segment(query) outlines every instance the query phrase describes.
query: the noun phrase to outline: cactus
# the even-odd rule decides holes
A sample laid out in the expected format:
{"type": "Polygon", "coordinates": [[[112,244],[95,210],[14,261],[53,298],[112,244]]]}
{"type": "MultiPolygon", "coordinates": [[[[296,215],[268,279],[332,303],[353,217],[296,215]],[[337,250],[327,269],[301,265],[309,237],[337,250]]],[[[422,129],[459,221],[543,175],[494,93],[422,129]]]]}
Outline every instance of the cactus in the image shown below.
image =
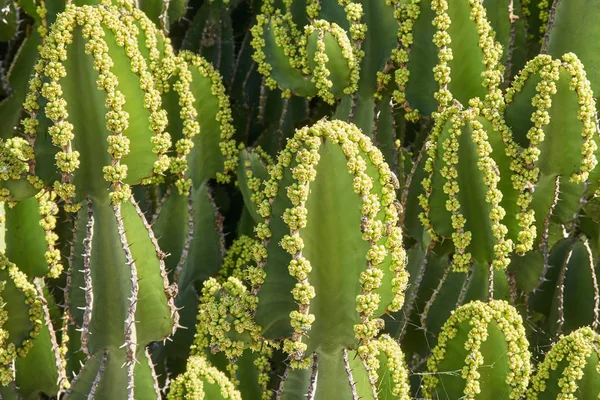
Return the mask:
{"type": "Polygon", "coordinates": [[[527,388],[530,371],[530,355],[521,318],[514,308],[502,301],[492,301],[488,303],[473,302],[457,309],[444,325],[438,339],[438,344],[432,351],[432,355],[428,362],[428,370],[431,374],[423,378],[423,393],[426,398],[446,399],[457,398],[473,399],[479,396],[486,397],[497,396],[504,398],[516,399],[521,397],[527,388]],[[460,371],[460,375],[453,371],[460,371]]]}
{"type": "Polygon", "coordinates": [[[397,310],[402,306],[406,275],[404,270],[405,256],[401,244],[401,233],[396,225],[397,217],[393,178],[378,149],[354,126],[337,121],[321,121],[311,127],[298,130],[279,156],[277,164],[268,167],[270,176],[261,191],[255,191],[252,198],[263,221],[256,227],[258,242],[240,242],[239,259],[252,261],[252,265],[242,270],[233,259],[227,265],[234,264],[233,275],[221,284],[211,279],[204,284],[195,349],[210,347],[214,351],[222,351],[232,363],[228,368],[234,380],[237,369],[235,361],[247,349],[261,352],[261,356],[268,359],[271,348],[280,348],[290,359],[277,390],[279,396],[299,396],[306,393],[324,398],[334,396],[342,389],[349,396],[375,391],[385,370],[396,371],[391,376],[390,393],[399,398],[408,398],[407,385],[402,354],[397,344],[387,336],[377,337],[382,325],[381,315],[387,310],[397,310]],[[344,221],[332,217],[334,208],[342,208],[353,216],[344,221]],[[343,268],[346,272],[344,279],[334,279],[335,271],[343,268]],[[318,243],[324,240],[331,241],[326,248],[318,243]],[[280,268],[281,263],[287,264],[287,271],[280,268]],[[333,298],[326,293],[339,293],[333,298]]]}
{"type": "Polygon", "coordinates": [[[593,22],[600,9],[581,0],[309,0],[168,0],[0,0],[0,398],[257,399],[384,399],[597,398],[595,349],[600,316],[597,264],[600,251],[600,181],[597,101],[600,80],[596,71],[598,30],[593,22]]]}

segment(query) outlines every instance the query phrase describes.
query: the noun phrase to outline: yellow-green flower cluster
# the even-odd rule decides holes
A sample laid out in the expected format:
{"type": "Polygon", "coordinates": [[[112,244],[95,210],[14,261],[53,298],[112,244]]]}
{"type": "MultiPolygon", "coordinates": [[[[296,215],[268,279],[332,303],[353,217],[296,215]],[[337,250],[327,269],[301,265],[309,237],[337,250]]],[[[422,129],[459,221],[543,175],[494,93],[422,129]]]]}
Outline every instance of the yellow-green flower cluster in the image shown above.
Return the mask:
{"type": "Polygon", "coordinates": [[[37,29],[38,32],[43,39],[46,36],[48,31],[47,18],[47,14],[48,12],[46,6],[46,0],[38,0],[37,2],[36,12],[40,20],[40,24],[37,29]]]}
{"type": "Polygon", "coordinates": [[[8,343],[8,332],[1,329],[8,316],[5,310],[0,309],[0,342],[2,345],[0,348],[0,385],[5,386],[13,380],[12,365],[17,356],[22,357],[26,356],[33,346],[33,340],[40,334],[44,319],[44,313],[42,301],[34,285],[30,283],[27,277],[15,264],[10,262],[2,250],[0,253],[0,269],[6,271],[13,284],[23,295],[25,299],[25,303],[29,308],[29,320],[32,324],[32,329],[28,339],[17,345],[13,343],[8,343]]]}
{"type": "MultiPolygon", "coordinates": [[[[234,361],[242,355],[243,351],[252,344],[260,341],[260,327],[255,324],[253,317],[257,304],[257,297],[250,293],[241,280],[230,276],[222,285],[216,279],[211,278],[204,283],[197,319],[198,320],[197,329],[192,350],[192,354],[201,354],[205,348],[211,348],[213,352],[222,351],[229,360],[234,361]]],[[[228,371],[234,376],[238,366],[233,363],[228,365],[228,371]]]]}
{"type": "Polygon", "coordinates": [[[595,155],[597,149],[597,145],[594,139],[598,129],[596,117],[596,104],[589,80],[587,79],[583,64],[574,53],[567,53],[562,56],[562,66],[568,73],[571,77],[570,86],[570,90],[576,91],[579,107],[577,118],[581,121],[583,126],[581,134],[583,141],[581,152],[583,158],[579,172],[572,175],[570,179],[572,182],[581,183],[585,182],[588,178],[590,173],[597,165],[598,161],[595,155]]]}
{"type": "Polygon", "coordinates": [[[45,259],[49,268],[48,277],[53,278],[58,278],[63,271],[63,267],[60,250],[56,247],[59,237],[55,232],[57,221],[57,215],[59,210],[56,201],[57,194],[52,191],[42,190],[35,196],[38,202],[40,218],[39,224],[43,229],[45,233],[45,239],[47,247],[45,254],[45,259]]]}
{"type": "MultiPolygon", "coordinates": [[[[397,67],[394,76],[395,81],[397,88],[393,93],[394,101],[400,105],[407,111],[406,118],[410,121],[416,121],[418,118],[418,110],[413,110],[410,106],[406,98],[405,89],[410,76],[410,72],[407,67],[409,60],[410,49],[414,41],[413,31],[415,23],[420,14],[420,4],[421,0],[413,0],[406,2],[395,0],[390,1],[395,6],[394,14],[399,23],[398,36],[398,48],[393,51],[391,59],[397,67]]],[[[380,84],[385,82],[385,78],[382,77],[378,86],[384,87],[380,84]]]]}
{"type": "MultiPolygon", "coordinates": [[[[547,354],[543,362],[539,364],[536,375],[533,377],[531,386],[527,392],[527,399],[536,400],[547,390],[547,382],[550,378],[550,374],[558,369],[559,365],[565,366],[558,382],[560,393],[556,393],[558,399],[573,399],[577,398],[579,383],[588,379],[596,380],[598,377],[589,377],[584,372],[588,363],[592,360],[590,357],[593,353],[597,354],[598,344],[598,334],[588,327],[583,327],[571,333],[567,336],[563,336],[555,343],[547,354]]],[[[596,372],[600,373],[600,364],[596,364],[596,372]]]]}
{"type": "Polygon", "coordinates": [[[218,385],[221,395],[224,399],[231,400],[242,400],[241,394],[235,388],[233,383],[229,380],[225,374],[209,364],[207,360],[201,355],[192,355],[188,360],[185,373],[181,374],[171,383],[169,393],[167,397],[170,400],[192,399],[197,400],[210,400],[205,397],[206,393],[204,389],[204,384],[218,385]]]}
{"type": "Polygon", "coordinates": [[[435,123],[434,127],[425,145],[427,154],[427,158],[425,162],[424,171],[428,174],[421,182],[424,192],[418,196],[419,204],[423,210],[418,217],[420,221],[425,228],[432,239],[437,240],[438,236],[435,232],[432,225],[430,217],[431,209],[429,205],[429,201],[432,191],[432,178],[435,172],[434,167],[435,161],[438,156],[439,147],[438,143],[441,135],[450,116],[458,112],[458,107],[453,106],[445,109],[440,113],[434,113],[433,116],[435,123]]]}
{"type": "Polygon", "coordinates": [[[28,173],[30,169],[30,164],[34,159],[34,154],[33,149],[29,143],[23,138],[15,137],[0,143],[0,180],[5,181],[12,179],[16,180],[21,178],[23,175],[28,173]]]}
{"type": "MultiPolygon", "coordinates": [[[[54,184],[61,199],[65,201],[65,209],[69,211],[77,211],[77,207],[73,203],[76,187],[71,183],[74,171],[79,167],[79,153],[72,150],[72,141],[74,137],[73,125],[68,122],[67,102],[64,98],[60,80],[67,76],[67,70],[63,64],[67,56],[67,45],[73,41],[73,30],[82,16],[77,13],[74,7],[68,6],[63,13],[58,16],[40,51],[40,60],[35,71],[48,80],[42,84],[39,76],[34,76],[30,82],[30,93],[26,99],[24,107],[29,111],[35,111],[39,108],[37,99],[40,94],[48,101],[44,110],[46,115],[53,123],[48,132],[54,145],[60,148],[55,157],[57,167],[62,174],[61,181],[54,184]]],[[[35,123],[27,118],[21,122],[27,135],[35,136],[35,123]]],[[[86,46],[86,51],[90,51],[89,47],[95,42],[86,46]]]]}
{"type": "Polygon", "coordinates": [[[243,282],[248,282],[249,278],[248,277],[247,266],[251,265],[254,260],[253,257],[253,250],[255,246],[259,245],[258,241],[255,239],[245,235],[242,235],[234,241],[227,251],[223,259],[223,264],[219,273],[219,281],[222,285],[230,275],[231,276],[236,278],[243,282]]]}
{"type": "Polygon", "coordinates": [[[447,358],[455,356],[450,351],[455,345],[450,346],[449,342],[456,340],[464,340],[464,349],[469,352],[464,361],[465,365],[461,371],[461,376],[465,380],[464,399],[474,400],[481,391],[479,369],[485,362],[494,363],[500,360],[485,360],[480,347],[488,338],[490,327],[500,330],[506,343],[507,351],[506,357],[502,362],[507,364],[508,371],[505,383],[511,388],[510,399],[520,399],[527,388],[531,371],[528,344],[521,317],[516,310],[505,301],[493,300],[488,303],[476,301],[467,304],[454,311],[443,327],[438,337],[438,343],[427,362],[429,374],[425,375],[423,382],[423,394],[425,398],[431,399],[439,382],[438,373],[445,373],[438,370],[438,365],[447,358]],[[468,322],[469,330],[465,338],[461,327],[468,326],[463,322],[468,322]],[[495,325],[489,325],[493,320],[495,325]]]}
{"type": "Polygon", "coordinates": [[[540,24],[539,28],[539,32],[542,36],[541,41],[543,40],[543,37],[546,31],[550,15],[550,9],[551,5],[549,0],[539,0],[537,4],[537,8],[539,9],[539,20],[540,24]]]}
{"type": "Polygon", "coordinates": [[[482,123],[475,118],[480,115],[481,109],[477,107],[483,107],[482,103],[475,99],[472,103],[472,107],[465,114],[473,130],[472,135],[472,139],[477,147],[477,154],[479,158],[477,165],[483,176],[484,183],[487,187],[486,200],[490,205],[490,211],[489,215],[492,233],[496,240],[494,246],[495,258],[492,262],[496,269],[504,269],[509,265],[510,261],[509,255],[513,251],[514,245],[511,239],[505,239],[509,229],[501,222],[506,214],[505,210],[500,204],[503,196],[501,191],[498,188],[498,184],[501,178],[496,162],[491,156],[492,148],[488,140],[488,135],[484,128],[482,123]]]}

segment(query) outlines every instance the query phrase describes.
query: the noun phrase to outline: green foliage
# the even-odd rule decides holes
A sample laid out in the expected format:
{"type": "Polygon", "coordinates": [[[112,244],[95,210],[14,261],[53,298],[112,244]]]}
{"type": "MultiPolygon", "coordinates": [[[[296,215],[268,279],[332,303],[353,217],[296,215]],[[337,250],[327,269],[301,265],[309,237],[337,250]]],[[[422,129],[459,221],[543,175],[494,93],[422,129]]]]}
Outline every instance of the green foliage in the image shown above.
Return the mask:
{"type": "Polygon", "coordinates": [[[0,1],[0,398],[15,399],[348,399],[516,399],[595,398],[599,396],[597,347],[599,323],[600,193],[597,48],[599,7],[582,0],[65,0],[0,1]]]}

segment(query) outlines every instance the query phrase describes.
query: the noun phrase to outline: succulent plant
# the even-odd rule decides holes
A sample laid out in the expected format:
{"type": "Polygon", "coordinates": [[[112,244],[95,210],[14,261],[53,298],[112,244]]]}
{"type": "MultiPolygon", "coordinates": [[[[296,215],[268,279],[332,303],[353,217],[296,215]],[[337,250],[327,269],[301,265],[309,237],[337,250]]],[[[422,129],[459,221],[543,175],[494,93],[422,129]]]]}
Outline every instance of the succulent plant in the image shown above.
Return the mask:
{"type": "Polygon", "coordinates": [[[0,399],[325,399],[590,398],[598,396],[596,346],[600,307],[597,267],[600,251],[600,192],[597,48],[599,7],[582,0],[168,0],[0,0],[0,399]]]}

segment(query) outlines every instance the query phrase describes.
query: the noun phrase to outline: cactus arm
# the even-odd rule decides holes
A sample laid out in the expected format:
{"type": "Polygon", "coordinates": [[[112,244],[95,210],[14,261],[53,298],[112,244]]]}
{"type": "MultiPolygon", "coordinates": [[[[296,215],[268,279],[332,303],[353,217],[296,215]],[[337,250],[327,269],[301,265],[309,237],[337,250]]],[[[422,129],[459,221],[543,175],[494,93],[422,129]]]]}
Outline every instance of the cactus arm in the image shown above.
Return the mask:
{"type": "MultiPolygon", "coordinates": [[[[594,137],[596,123],[593,115],[595,107],[589,82],[585,77],[583,66],[574,54],[568,53],[555,60],[543,54],[530,61],[519,75],[507,93],[507,120],[510,126],[527,127],[528,131],[526,135],[529,147],[524,155],[527,163],[539,166],[541,175],[560,175],[569,176],[574,182],[583,182],[598,163],[594,156],[597,146],[594,137]],[[513,117],[524,101],[530,101],[535,108],[530,117],[537,124],[544,134],[539,134],[531,123],[521,123],[513,117]],[[538,87],[538,96],[534,98],[534,87],[538,87]],[[523,95],[527,100],[517,99],[523,95]],[[511,107],[513,100],[516,107],[511,107]],[[542,103],[538,98],[545,99],[542,103]],[[538,84],[540,77],[542,82],[538,84]],[[570,154],[569,158],[564,156],[570,154]]],[[[516,132],[516,137],[523,141],[523,127],[520,133],[516,132]]]]}
{"type": "MultiPolygon", "coordinates": [[[[465,272],[472,260],[485,264],[493,264],[495,268],[501,269],[507,266],[509,262],[508,256],[513,248],[513,241],[506,238],[507,229],[503,222],[506,212],[501,205],[502,195],[497,184],[502,180],[502,176],[509,178],[513,173],[506,167],[512,160],[505,151],[505,143],[500,133],[495,130],[492,124],[479,117],[481,103],[473,99],[471,108],[465,111],[458,111],[452,108],[439,115],[435,127],[428,144],[428,158],[424,168],[430,175],[422,180],[424,192],[418,199],[424,211],[420,218],[433,237],[451,237],[455,245],[454,268],[465,272]],[[491,143],[500,145],[495,155],[491,143]],[[498,166],[494,156],[500,160],[502,171],[498,166]]],[[[516,208],[512,207],[512,225],[516,226],[515,218],[516,208]]],[[[516,190],[508,185],[510,192],[516,198],[516,190]]]]}
{"type": "Polygon", "coordinates": [[[181,309],[178,323],[187,328],[176,331],[172,341],[166,342],[165,349],[167,357],[182,360],[188,357],[194,337],[194,330],[190,328],[195,325],[198,311],[198,299],[197,288],[208,278],[216,276],[222,264],[224,249],[224,239],[222,231],[222,217],[215,206],[210,189],[206,183],[193,190],[191,194],[189,214],[190,221],[191,235],[186,238],[186,254],[180,258],[173,275],[173,281],[177,284],[178,293],[174,300],[177,309],[181,309]]]}
{"type": "Polygon", "coordinates": [[[14,128],[18,126],[21,107],[25,98],[29,79],[33,72],[33,68],[38,57],[37,47],[41,44],[41,36],[35,29],[29,37],[25,39],[18,52],[8,72],[7,77],[8,82],[12,90],[10,96],[0,102],[0,116],[3,122],[0,127],[0,137],[6,140],[14,135],[14,128]]]}
{"type": "Polygon", "coordinates": [[[423,394],[425,398],[459,398],[474,399],[478,396],[487,397],[500,395],[506,398],[517,398],[524,394],[528,384],[530,371],[528,346],[521,318],[515,310],[505,302],[493,301],[487,304],[479,302],[472,302],[458,309],[448,320],[438,338],[438,343],[427,363],[431,374],[424,377],[423,384],[423,394]],[[493,362],[495,368],[485,368],[493,362]],[[453,371],[460,371],[459,375],[453,371]]]}
{"type": "Polygon", "coordinates": [[[143,354],[139,354],[140,362],[135,364],[135,385],[134,390],[135,398],[144,399],[149,399],[158,400],[162,399],[157,376],[155,372],[153,362],[147,349],[146,349],[143,354]]]}
{"type": "Polygon", "coordinates": [[[152,225],[152,229],[158,240],[159,246],[164,253],[168,255],[164,260],[166,270],[169,271],[169,277],[171,281],[180,261],[183,262],[182,258],[186,257],[189,251],[189,246],[193,232],[193,220],[190,214],[192,212],[188,197],[179,194],[176,190],[170,189],[164,196],[162,200],[152,225]]]}
{"type": "Polygon", "coordinates": [[[18,265],[22,265],[22,271],[30,277],[38,277],[45,276],[49,271],[48,264],[44,256],[46,249],[45,231],[40,225],[41,218],[37,199],[33,197],[20,202],[13,207],[5,207],[6,247],[6,255],[13,262],[18,265]],[[24,247],[23,243],[27,243],[24,247]]]}
{"type": "Polygon", "coordinates": [[[598,342],[597,334],[590,327],[583,327],[562,338],[554,344],[546,356],[543,362],[539,364],[537,372],[532,380],[532,384],[527,393],[527,400],[545,400],[571,397],[582,398],[596,398],[600,390],[600,382],[597,371],[599,360],[597,348],[598,342]]]}
{"type": "Polygon", "coordinates": [[[431,6],[431,0],[417,2],[411,1],[419,10],[415,20],[413,30],[414,40],[410,47],[410,55],[408,63],[406,65],[406,71],[410,73],[408,80],[405,84],[400,87],[405,86],[406,98],[409,102],[411,107],[418,110],[425,115],[429,115],[437,109],[437,105],[434,100],[434,95],[438,88],[437,82],[427,76],[437,64],[437,59],[436,48],[432,41],[433,37],[436,32],[436,28],[431,22],[435,17],[435,12],[431,6]]]}
{"type": "MultiPolygon", "coordinates": [[[[309,217],[306,227],[299,232],[304,242],[303,256],[314,265],[328,265],[332,268],[315,268],[309,279],[317,293],[331,293],[327,298],[320,296],[314,298],[311,302],[311,313],[315,315],[315,320],[310,333],[310,337],[329,337],[345,347],[349,347],[354,341],[353,325],[359,322],[358,312],[343,305],[354,303],[360,285],[357,278],[365,266],[352,260],[361,260],[361,254],[366,254],[369,244],[362,240],[359,226],[361,218],[361,200],[352,193],[352,177],[344,168],[346,161],[343,153],[332,144],[326,143],[320,153],[321,158],[317,167],[318,179],[311,186],[311,196],[306,205],[309,217]],[[338,210],[346,217],[342,219],[333,214],[328,215],[328,210],[338,210]],[[341,311],[348,310],[331,315],[330,311],[332,307],[341,311]],[[348,232],[344,235],[336,235],[336,232],[348,232]],[[354,287],[354,291],[344,289],[354,287]],[[339,271],[345,271],[341,277],[339,271]],[[337,193],[335,197],[328,194],[337,193]]],[[[341,356],[336,367],[341,368],[341,356]]],[[[322,343],[325,348],[332,344],[322,343]]]]}
{"type": "Polygon", "coordinates": [[[554,17],[548,27],[549,31],[545,45],[548,54],[556,58],[561,57],[564,53],[571,52],[575,53],[581,61],[587,68],[587,75],[596,98],[600,95],[600,77],[593,67],[600,61],[598,54],[590,45],[590,41],[596,40],[600,35],[600,29],[594,22],[600,15],[597,8],[591,7],[581,0],[575,1],[561,1],[553,1],[552,6],[554,10],[554,17]],[[587,40],[582,40],[582,38],[587,38],[587,40]]]}
{"type": "Polygon", "coordinates": [[[549,267],[547,271],[541,278],[543,282],[532,297],[531,302],[532,309],[546,317],[548,322],[548,332],[557,337],[562,333],[568,334],[583,325],[598,326],[598,302],[598,290],[597,273],[593,270],[594,262],[590,260],[591,252],[587,240],[580,238],[568,238],[560,241],[555,245],[549,256],[549,267]]]}
{"type": "MultiPolygon", "coordinates": [[[[335,269],[324,268],[325,265],[338,265],[338,260],[334,259],[330,252],[324,252],[321,244],[316,238],[321,238],[325,239],[318,231],[317,227],[330,229],[332,231],[336,231],[341,228],[344,230],[354,229],[352,227],[358,228],[356,239],[358,242],[349,247],[343,242],[339,242],[337,237],[330,237],[326,240],[331,240],[335,241],[334,248],[338,249],[335,253],[338,258],[345,260],[343,264],[339,264],[338,269],[348,270],[353,267],[357,271],[361,271],[366,267],[349,259],[345,259],[345,253],[352,254],[356,254],[357,249],[361,249],[366,252],[369,248],[369,242],[361,238],[360,230],[362,217],[360,216],[361,200],[349,190],[357,183],[357,179],[344,172],[344,164],[350,162],[345,159],[345,154],[338,149],[334,144],[326,141],[319,151],[321,155],[320,160],[311,168],[316,168],[316,176],[334,174],[331,178],[321,181],[318,179],[311,184],[311,193],[318,194],[315,201],[310,200],[306,203],[308,219],[305,223],[301,218],[299,224],[303,227],[298,230],[300,238],[306,241],[303,248],[309,256],[314,259],[311,263],[316,262],[321,265],[320,270],[315,277],[317,279],[316,283],[311,283],[318,292],[322,283],[324,289],[327,281],[329,285],[334,284],[347,285],[343,287],[352,287],[359,288],[360,286],[349,274],[341,277],[335,273],[338,277],[333,280],[330,275],[335,269]],[[335,218],[331,215],[324,214],[324,209],[323,204],[327,205],[326,209],[345,209],[351,216],[358,211],[360,214],[355,215],[356,219],[351,219],[344,221],[335,218]],[[324,187],[325,183],[318,182],[326,182],[331,185],[334,182],[343,182],[344,185],[338,184],[334,184],[337,189],[349,193],[338,197],[333,197],[329,196],[329,191],[324,187]],[[319,222],[318,226],[311,222],[310,212],[319,217],[314,220],[319,222]],[[327,167],[322,167],[322,165],[327,165],[327,167]],[[333,166],[338,164],[338,168],[333,166]]],[[[273,297],[265,295],[265,293],[275,292],[271,294],[278,297],[284,281],[287,287],[293,288],[293,281],[288,281],[285,277],[286,273],[275,268],[275,260],[279,260],[277,250],[274,244],[277,240],[277,232],[281,232],[281,228],[277,225],[278,221],[275,219],[270,227],[274,237],[270,240],[267,250],[269,257],[265,269],[267,276],[278,276],[277,280],[268,279],[262,287],[259,293],[259,297],[265,296],[265,301],[269,302],[273,301],[273,297]]],[[[278,304],[279,310],[273,306],[269,307],[264,307],[261,301],[257,314],[257,321],[261,324],[266,327],[278,320],[278,318],[273,316],[280,314],[280,319],[286,318],[289,313],[293,310],[292,306],[288,309],[282,309],[281,303],[278,304]],[[261,323],[264,319],[265,323],[261,323]]],[[[347,309],[339,314],[339,318],[341,318],[339,326],[343,326],[342,322],[358,318],[357,312],[349,308],[341,300],[349,295],[342,292],[338,294],[338,298],[330,299],[339,304],[341,310],[347,309]]],[[[272,213],[275,215],[282,215],[277,213],[282,209],[285,210],[287,207],[280,205],[283,201],[279,197],[273,202],[272,213]]],[[[381,289],[378,288],[373,291],[379,293],[383,293],[389,287],[389,281],[385,278],[381,289]]],[[[292,181],[286,181],[291,178],[286,173],[282,177],[283,180],[280,187],[290,186],[292,181]]],[[[299,177],[303,166],[297,160],[298,164],[291,163],[292,172],[296,168],[299,177]]],[[[338,332],[341,337],[346,337],[346,341],[352,338],[351,332],[346,331],[344,332],[338,332]]],[[[377,174],[375,167],[371,167],[364,170],[370,176],[377,174]]],[[[316,305],[316,309],[320,314],[326,308],[324,302],[323,305],[316,305]]],[[[386,296],[381,298],[381,304],[384,305],[392,299],[386,296]]],[[[386,263],[390,262],[384,259],[380,261],[383,263],[381,269],[387,273],[386,263]]],[[[382,189],[375,180],[373,189],[374,193],[382,189]]],[[[290,225],[287,229],[291,227],[296,226],[292,219],[289,220],[290,225]]],[[[363,222],[366,230],[368,226],[368,219],[363,222]]],[[[293,192],[288,191],[288,194],[297,200],[296,196],[292,196],[293,192]]],[[[357,296],[361,292],[354,292],[351,297],[357,296]]],[[[290,218],[285,216],[291,211],[286,211],[283,218],[290,218]]],[[[324,132],[328,132],[328,128],[324,126],[324,132]]],[[[301,154],[307,154],[307,150],[303,150],[301,154]]],[[[381,308],[379,308],[373,312],[381,312],[381,308]]],[[[332,316],[330,314],[326,319],[331,320],[332,316]]],[[[295,228],[289,231],[293,232],[298,228],[295,228]]],[[[303,255],[301,258],[310,259],[303,255]]],[[[328,329],[324,325],[322,329],[328,329]]],[[[348,149],[352,147],[349,143],[348,149]]],[[[280,161],[286,159],[281,157],[280,161]]],[[[351,167],[347,165],[346,170],[351,167]]],[[[325,342],[322,345],[328,346],[325,342]]],[[[331,130],[332,134],[336,130],[331,130]]],[[[336,140],[346,140],[341,138],[336,140]]],[[[330,231],[329,236],[333,235],[330,231]]],[[[315,344],[316,347],[321,344],[315,344]]],[[[335,325],[330,326],[330,328],[334,327],[335,325]]],[[[291,158],[288,162],[292,162],[291,158]]],[[[352,260],[356,260],[355,256],[352,260]]],[[[322,328],[314,328],[319,330],[322,328]]],[[[317,301],[316,298],[312,301],[317,301]]],[[[284,257],[285,253],[281,255],[284,257]]]]}
{"type": "MultiPolygon", "coordinates": [[[[17,358],[15,363],[16,377],[15,381],[19,388],[20,395],[27,399],[42,392],[48,395],[56,395],[58,391],[68,384],[65,370],[62,364],[63,359],[60,353],[54,330],[48,309],[48,303],[43,304],[44,314],[44,323],[39,334],[36,338],[31,349],[26,356],[17,358]],[[37,379],[30,379],[34,375],[37,379]]],[[[40,281],[36,282],[39,297],[43,297],[42,289],[40,281]]]]}
{"type": "Polygon", "coordinates": [[[361,49],[365,54],[362,60],[360,70],[360,76],[358,92],[360,96],[370,97],[376,92],[378,83],[377,80],[378,72],[382,70],[390,57],[392,51],[396,48],[398,40],[398,23],[394,8],[398,2],[392,2],[388,3],[383,1],[363,1],[357,2],[362,5],[364,15],[362,21],[368,28],[367,32],[362,40],[361,49]]]}
{"type": "MultiPolygon", "coordinates": [[[[61,150],[55,156],[62,175],[61,181],[55,184],[60,196],[70,205],[77,193],[71,182],[83,185],[78,192],[89,193],[98,198],[105,187],[100,183],[106,178],[98,176],[103,171],[109,181],[115,184],[113,197],[127,196],[127,183],[136,183],[153,172],[162,172],[166,167],[162,155],[170,141],[169,136],[164,134],[163,110],[159,110],[158,94],[150,83],[145,60],[140,55],[138,47],[129,45],[127,55],[121,46],[132,33],[119,19],[111,18],[116,12],[114,8],[94,7],[69,8],[58,19],[45,44],[41,66],[49,84],[42,84],[33,80],[31,86],[32,93],[26,102],[25,108],[35,109],[37,102],[37,89],[48,101],[44,108],[53,124],[50,134],[52,143],[61,150]],[[80,100],[78,94],[82,87],[90,89],[90,99],[95,105],[93,114],[80,100]],[[61,63],[50,63],[48,57],[54,51],[62,52],[61,63]],[[106,121],[99,121],[95,109],[108,109],[106,121]],[[89,40],[93,29],[104,33],[104,37],[89,40]],[[110,58],[111,63],[99,63],[100,55],[110,58]],[[127,171],[120,161],[136,164],[127,171]],[[86,45],[88,50],[95,49],[91,58],[84,53],[86,45]],[[93,129],[95,135],[85,135],[86,129],[93,129]],[[67,46],[66,37],[73,37],[73,42],[67,46]],[[65,79],[68,70],[72,72],[69,79],[65,79]],[[82,24],[86,27],[80,30],[76,24],[82,24]],[[90,181],[97,181],[97,186],[90,185],[90,181]],[[109,151],[111,157],[98,149],[109,151]],[[97,80],[101,74],[106,79],[97,80]],[[155,164],[159,158],[163,161],[155,164]]],[[[32,121],[26,118],[23,123],[26,127],[32,121]]]]}
{"type": "Polygon", "coordinates": [[[233,138],[234,131],[230,106],[220,75],[208,61],[188,51],[182,51],[178,57],[172,57],[166,60],[160,74],[163,85],[173,86],[174,94],[167,94],[170,122],[169,129],[173,131],[177,141],[175,145],[177,155],[172,162],[171,171],[179,175],[178,189],[185,192],[190,186],[199,187],[205,180],[216,177],[218,181],[226,182],[230,179],[229,175],[237,166],[238,149],[233,138]],[[184,103],[180,112],[176,104],[180,102],[184,103]],[[169,80],[172,75],[177,78],[169,80]]]}
{"type": "Polygon", "coordinates": [[[139,281],[139,294],[136,307],[135,320],[140,327],[137,331],[137,340],[141,343],[147,343],[167,337],[173,331],[174,315],[176,315],[172,296],[166,293],[169,285],[164,263],[164,254],[160,251],[157,241],[144,216],[136,203],[132,201],[131,203],[123,204],[121,211],[124,236],[127,240],[126,244],[130,245],[131,259],[136,261],[136,274],[139,281]]]}
{"type": "Polygon", "coordinates": [[[78,399],[88,399],[89,394],[95,395],[101,380],[103,378],[108,356],[108,349],[101,354],[91,356],[82,368],[78,375],[74,379],[70,388],[65,392],[65,398],[69,400],[78,399]]]}
{"type": "Polygon", "coordinates": [[[421,12],[415,24],[414,33],[415,43],[423,42],[427,47],[411,49],[411,59],[417,58],[420,53],[424,55],[414,65],[410,59],[407,67],[410,74],[406,87],[407,99],[412,108],[417,108],[422,103],[422,110],[428,115],[437,108],[436,102],[443,106],[449,106],[454,98],[465,106],[470,98],[479,97],[484,98],[487,92],[495,93],[502,78],[502,69],[498,66],[502,51],[500,45],[494,41],[494,34],[486,17],[486,11],[479,2],[456,1],[452,2],[435,0],[430,2],[420,2],[421,12]],[[433,80],[437,87],[436,93],[431,97],[430,90],[434,85],[433,80]],[[424,12],[427,7],[431,7],[435,14],[424,12]],[[427,82],[426,91],[422,91],[423,82],[427,82]],[[433,54],[437,54],[437,59],[433,65],[434,59],[433,54]],[[433,30],[430,25],[433,20],[434,25],[433,30]],[[417,65],[421,62],[426,65],[417,65]],[[482,77],[474,80],[473,77],[482,77]],[[433,43],[427,42],[433,39],[433,43]]]}

